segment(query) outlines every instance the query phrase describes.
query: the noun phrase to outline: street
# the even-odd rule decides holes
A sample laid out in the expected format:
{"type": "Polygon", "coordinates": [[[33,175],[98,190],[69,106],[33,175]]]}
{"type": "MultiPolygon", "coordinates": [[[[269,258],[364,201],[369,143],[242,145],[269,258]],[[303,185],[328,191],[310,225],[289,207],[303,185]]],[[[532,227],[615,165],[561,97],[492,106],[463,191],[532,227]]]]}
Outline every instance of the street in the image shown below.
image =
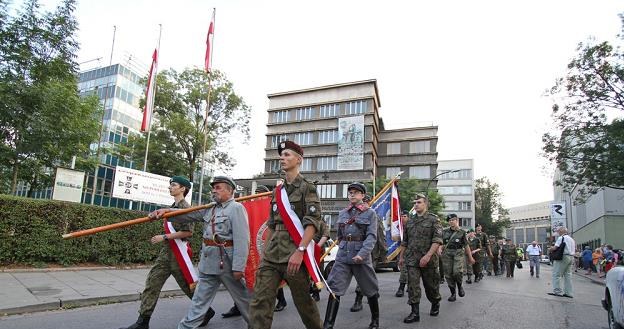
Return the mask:
{"type": "MultiPolygon", "coordinates": [[[[546,295],[550,291],[551,267],[542,265],[541,279],[529,278],[528,262],[524,262],[524,269],[516,271],[514,280],[503,277],[485,277],[483,281],[472,285],[465,284],[467,296],[452,303],[447,301],[449,291],[447,285],[441,285],[442,302],[440,315],[436,318],[428,315],[430,304],[423,295],[421,302],[421,322],[405,325],[402,320],[410,312],[405,298],[396,298],[394,294],[398,286],[399,273],[389,271],[378,273],[380,288],[381,328],[478,328],[482,329],[493,328],[535,329],[544,328],[607,328],[606,312],[601,307],[600,300],[604,293],[604,287],[573,274],[574,299],[546,295]]],[[[115,329],[129,325],[136,320],[139,301],[82,308],[5,317],[0,318],[0,329],[53,329],[115,329]]],[[[160,299],[150,325],[152,329],[173,329],[185,314],[190,300],[180,297],[160,299]]],[[[336,322],[336,328],[367,328],[370,320],[370,314],[366,301],[362,312],[354,313],[348,311],[354,300],[355,281],[353,280],[348,294],[342,298],[339,312],[336,322]]],[[[226,291],[220,291],[215,299],[214,307],[217,314],[206,328],[245,328],[243,318],[223,319],[219,314],[228,310],[233,302],[226,291]]],[[[290,299],[290,292],[285,290],[288,304],[285,310],[274,315],[273,329],[302,328],[302,324],[290,299]]],[[[323,292],[319,305],[321,316],[324,317],[327,293],[323,292]]]]}

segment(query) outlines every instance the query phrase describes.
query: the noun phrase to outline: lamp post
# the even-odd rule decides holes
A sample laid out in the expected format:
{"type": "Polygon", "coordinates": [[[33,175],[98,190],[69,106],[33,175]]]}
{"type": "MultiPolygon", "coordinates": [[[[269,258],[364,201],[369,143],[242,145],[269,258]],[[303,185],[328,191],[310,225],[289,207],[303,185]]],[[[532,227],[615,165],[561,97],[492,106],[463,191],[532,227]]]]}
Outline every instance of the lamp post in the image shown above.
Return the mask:
{"type": "Polygon", "coordinates": [[[425,193],[427,197],[429,197],[428,192],[431,182],[437,178],[438,177],[444,174],[448,173],[452,173],[462,171],[458,169],[456,170],[450,170],[442,172],[436,175],[432,178],[429,181],[426,188],[425,193]]]}

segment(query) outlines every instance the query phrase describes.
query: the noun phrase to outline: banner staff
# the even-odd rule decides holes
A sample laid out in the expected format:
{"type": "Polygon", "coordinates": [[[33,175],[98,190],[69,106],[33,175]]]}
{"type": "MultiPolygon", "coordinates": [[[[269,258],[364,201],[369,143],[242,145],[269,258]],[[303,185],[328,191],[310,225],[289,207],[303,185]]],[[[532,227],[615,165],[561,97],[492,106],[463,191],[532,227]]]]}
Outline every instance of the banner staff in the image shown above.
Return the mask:
{"type": "Polygon", "coordinates": [[[206,101],[206,110],[203,127],[204,129],[204,138],[201,156],[199,189],[198,204],[201,204],[202,200],[204,176],[205,162],[205,156],[208,132],[207,131],[207,126],[210,110],[211,78],[212,49],[214,38],[214,28],[216,16],[216,8],[213,8],[213,12],[212,19],[209,26],[206,42],[206,50],[204,62],[205,69],[208,79],[208,87],[206,101]]]}

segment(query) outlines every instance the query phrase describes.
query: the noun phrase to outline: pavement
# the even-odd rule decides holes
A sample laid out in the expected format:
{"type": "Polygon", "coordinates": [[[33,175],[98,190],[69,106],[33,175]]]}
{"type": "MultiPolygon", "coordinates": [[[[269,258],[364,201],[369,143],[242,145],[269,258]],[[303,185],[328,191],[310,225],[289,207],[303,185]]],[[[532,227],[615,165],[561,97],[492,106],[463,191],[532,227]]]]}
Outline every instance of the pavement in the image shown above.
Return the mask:
{"type": "MultiPolygon", "coordinates": [[[[20,270],[3,270],[0,274],[0,304],[0,316],[46,311],[139,300],[150,268],[146,267],[127,269],[119,269],[112,267],[103,267],[83,268],[40,269],[20,270]]],[[[165,284],[161,293],[161,297],[167,297],[183,295],[174,278],[170,277],[165,284]]],[[[598,278],[596,274],[587,277],[582,269],[573,274],[595,283],[604,285],[604,279],[598,278]]]]}

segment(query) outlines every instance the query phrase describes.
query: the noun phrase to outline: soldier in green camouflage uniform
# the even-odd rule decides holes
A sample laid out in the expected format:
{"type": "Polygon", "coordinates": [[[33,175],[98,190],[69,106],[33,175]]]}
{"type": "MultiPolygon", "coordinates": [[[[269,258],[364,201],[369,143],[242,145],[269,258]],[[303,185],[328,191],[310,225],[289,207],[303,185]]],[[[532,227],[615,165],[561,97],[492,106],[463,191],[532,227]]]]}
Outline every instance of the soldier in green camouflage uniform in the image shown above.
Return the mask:
{"type": "MultiPolygon", "coordinates": [[[[151,238],[152,244],[161,243],[161,247],[159,255],[150,271],[146,280],[145,288],[141,296],[141,301],[138,321],[125,329],[145,329],[149,328],[149,321],[158,301],[162,287],[172,274],[181,289],[190,299],[193,295],[193,292],[186,281],[178,263],[173,253],[167,240],[172,239],[186,239],[192,236],[193,223],[172,223],[176,233],[157,235],[151,238]]],[[[181,176],[173,176],[170,181],[169,191],[171,196],[173,196],[175,201],[171,208],[189,208],[190,204],[183,198],[189,193],[191,186],[190,182],[185,178],[181,176]]],[[[214,311],[211,307],[205,316],[202,325],[206,325],[210,319],[214,316],[214,311]]]]}
{"type": "MultiPolygon", "coordinates": [[[[407,283],[407,267],[405,266],[400,266],[399,288],[397,290],[395,294],[395,297],[403,297],[404,295],[404,289],[407,283]]],[[[401,216],[401,220],[404,228],[408,220],[408,211],[404,210],[403,209],[401,216]]],[[[395,241],[400,241],[400,236],[394,236],[391,238],[395,241]]]]}
{"type": "Polygon", "coordinates": [[[278,147],[278,151],[282,168],[285,172],[285,179],[282,193],[287,193],[288,199],[293,210],[298,216],[304,229],[304,233],[299,246],[295,244],[284,224],[276,203],[275,192],[271,203],[271,210],[268,226],[267,242],[261,264],[257,270],[254,291],[254,296],[250,304],[250,328],[265,329],[271,328],[277,291],[282,280],[287,280],[295,305],[305,327],[309,329],[321,329],[321,319],[317,305],[309,294],[309,285],[310,277],[307,270],[302,261],[304,256],[305,248],[321,228],[322,219],[320,202],[315,185],[307,180],[299,174],[299,169],[303,159],[303,148],[291,141],[284,141],[278,147]]]}
{"type": "Polygon", "coordinates": [[[492,257],[491,261],[494,274],[496,276],[500,275],[499,262],[500,245],[496,242],[496,237],[492,235],[490,237],[490,244],[492,252],[492,257]]]}
{"type": "MultiPolygon", "coordinates": [[[[480,277],[479,275],[482,271],[482,263],[483,259],[481,256],[480,252],[482,249],[481,240],[477,237],[473,229],[470,229],[467,236],[468,240],[468,244],[471,250],[472,255],[474,259],[474,264],[470,267],[472,267],[472,272],[475,276],[475,283],[479,281],[480,277]]],[[[469,274],[466,282],[471,284],[471,275],[469,274]]]]}
{"type": "Polygon", "coordinates": [[[446,217],[450,227],[444,229],[442,234],[443,244],[442,262],[444,267],[445,278],[451,292],[451,296],[447,300],[453,302],[456,300],[456,288],[460,297],[464,297],[465,293],[462,286],[462,282],[464,263],[464,256],[468,258],[468,262],[467,266],[471,266],[474,262],[470,249],[467,242],[466,232],[459,227],[457,214],[450,214],[446,217]]]}
{"type": "Polygon", "coordinates": [[[511,239],[506,239],[506,243],[502,247],[501,253],[505,263],[506,269],[506,277],[514,277],[514,273],[515,265],[517,259],[517,255],[516,246],[513,244],[511,239]]]}
{"type": "MultiPolygon", "coordinates": [[[[492,258],[492,253],[490,243],[487,234],[483,232],[481,224],[477,224],[475,228],[476,237],[480,239],[481,241],[482,250],[480,251],[481,261],[481,266],[482,270],[487,267],[488,275],[491,275],[491,264],[489,267],[484,264],[488,263],[492,258]]],[[[480,281],[483,277],[482,271],[478,274],[479,278],[478,280],[475,277],[475,281],[480,281]]]]}
{"type": "Polygon", "coordinates": [[[399,263],[400,266],[407,265],[408,279],[408,303],[411,307],[411,312],[404,320],[405,324],[420,321],[419,310],[419,306],[421,294],[420,281],[422,279],[427,298],[431,303],[430,316],[437,316],[439,313],[439,303],[441,299],[439,287],[438,257],[437,252],[439,247],[442,243],[442,227],[439,219],[434,215],[428,212],[428,201],[426,196],[422,194],[417,194],[414,201],[416,213],[411,216],[406,225],[404,233],[404,238],[401,244],[401,251],[399,263]]]}

